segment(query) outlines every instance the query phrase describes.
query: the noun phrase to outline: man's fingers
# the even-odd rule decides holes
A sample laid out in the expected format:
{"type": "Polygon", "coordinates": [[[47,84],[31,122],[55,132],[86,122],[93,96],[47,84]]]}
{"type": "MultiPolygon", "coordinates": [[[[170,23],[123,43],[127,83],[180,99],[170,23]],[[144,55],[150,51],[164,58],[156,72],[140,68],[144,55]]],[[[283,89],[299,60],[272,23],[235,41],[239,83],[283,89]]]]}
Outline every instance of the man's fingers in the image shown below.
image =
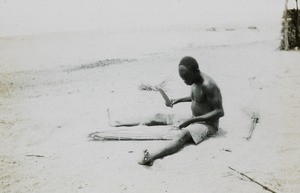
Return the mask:
{"type": "Polygon", "coordinates": [[[174,103],[174,101],[176,100],[172,99],[170,101],[170,107],[173,107],[174,103]]]}
{"type": "Polygon", "coordinates": [[[177,125],[173,125],[171,129],[172,130],[177,130],[181,128],[177,125]]]}
{"type": "Polygon", "coordinates": [[[170,103],[166,102],[165,105],[172,108],[173,106],[172,102],[170,103]]]}

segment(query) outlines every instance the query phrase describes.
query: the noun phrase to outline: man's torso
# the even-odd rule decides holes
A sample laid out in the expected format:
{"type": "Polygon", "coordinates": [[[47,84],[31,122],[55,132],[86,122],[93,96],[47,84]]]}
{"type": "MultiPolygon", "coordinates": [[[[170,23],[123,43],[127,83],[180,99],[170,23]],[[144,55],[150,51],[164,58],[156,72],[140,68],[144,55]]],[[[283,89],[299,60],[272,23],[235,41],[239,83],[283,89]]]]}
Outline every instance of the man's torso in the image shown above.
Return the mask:
{"type": "MultiPolygon", "coordinates": [[[[215,83],[211,78],[206,75],[202,73],[202,76],[204,80],[201,84],[193,84],[191,88],[191,97],[192,101],[191,108],[193,116],[200,116],[208,113],[214,110],[212,106],[208,103],[206,93],[208,89],[216,89],[216,87],[217,87],[215,83]]],[[[213,120],[211,121],[205,121],[214,125],[218,125],[218,120],[213,120]]]]}

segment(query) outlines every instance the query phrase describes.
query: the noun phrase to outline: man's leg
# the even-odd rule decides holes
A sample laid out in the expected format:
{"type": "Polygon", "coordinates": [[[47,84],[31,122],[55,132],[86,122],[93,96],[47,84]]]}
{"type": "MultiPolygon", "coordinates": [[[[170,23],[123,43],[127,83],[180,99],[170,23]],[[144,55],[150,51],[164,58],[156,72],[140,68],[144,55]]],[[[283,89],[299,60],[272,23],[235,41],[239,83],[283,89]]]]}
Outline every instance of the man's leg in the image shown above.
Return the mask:
{"type": "Polygon", "coordinates": [[[126,118],[122,120],[120,119],[118,120],[113,118],[109,109],[107,110],[109,123],[112,126],[116,127],[125,126],[130,126],[145,125],[149,126],[160,125],[168,125],[173,124],[173,121],[174,115],[168,114],[156,114],[153,116],[146,117],[142,117],[136,116],[137,117],[126,118]]]}
{"type": "Polygon", "coordinates": [[[192,138],[188,130],[183,129],[182,131],[177,138],[171,141],[171,142],[161,149],[155,152],[151,152],[151,153],[147,150],[144,151],[144,156],[142,160],[138,162],[139,164],[144,165],[151,165],[153,161],[159,158],[166,157],[164,156],[170,155],[175,153],[185,146],[185,144],[186,144],[192,140],[192,138]]]}

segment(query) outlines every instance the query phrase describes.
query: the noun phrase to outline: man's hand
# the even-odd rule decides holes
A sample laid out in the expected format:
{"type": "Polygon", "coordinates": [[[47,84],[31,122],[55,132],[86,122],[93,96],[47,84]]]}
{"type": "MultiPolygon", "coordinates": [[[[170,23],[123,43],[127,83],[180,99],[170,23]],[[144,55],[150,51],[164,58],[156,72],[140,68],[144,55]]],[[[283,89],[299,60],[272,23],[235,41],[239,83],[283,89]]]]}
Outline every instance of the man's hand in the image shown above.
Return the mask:
{"type": "Polygon", "coordinates": [[[176,124],[172,126],[172,130],[181,129],[186,127],[190,125],[191,123],[192,125],[192,120],[189,119],[189,120],[184,121],[180,123],[176,124]]]}
{"type": "Polygon", "coordinates": [[[179,125],[172,125],[171,131],[172,130],[179,130],[179,128],[180,130],[179,125]]]}
{"type": "Polygon", "coordinates": [[[179,130],[180,129],[184,128],[190,125],[191,124],[190,120],[186,121],[185,121],[178,126],[179,130]]]}
{"type": "Polygon", "coordinates": [[[171,107],[172,108],[174,104],[176,104],[174,99],[170,99],[170,103],[166,102],[165,101],[165,105],[168,107],[171,107]]]}

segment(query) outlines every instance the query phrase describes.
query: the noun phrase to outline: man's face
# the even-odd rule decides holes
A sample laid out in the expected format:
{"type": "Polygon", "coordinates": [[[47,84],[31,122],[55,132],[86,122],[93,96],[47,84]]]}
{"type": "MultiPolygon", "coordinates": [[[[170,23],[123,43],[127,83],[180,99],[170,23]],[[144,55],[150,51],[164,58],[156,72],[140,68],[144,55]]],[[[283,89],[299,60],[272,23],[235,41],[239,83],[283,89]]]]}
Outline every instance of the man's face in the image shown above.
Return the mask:
{"type": "Polygon", "coordinates": [[[179,68],[179,74],[180,76],[187,85],[192,85],[194,83],[195,77],[194,72],[191,71],[184,66],[182,65],[180,65],[179,68]]]}

